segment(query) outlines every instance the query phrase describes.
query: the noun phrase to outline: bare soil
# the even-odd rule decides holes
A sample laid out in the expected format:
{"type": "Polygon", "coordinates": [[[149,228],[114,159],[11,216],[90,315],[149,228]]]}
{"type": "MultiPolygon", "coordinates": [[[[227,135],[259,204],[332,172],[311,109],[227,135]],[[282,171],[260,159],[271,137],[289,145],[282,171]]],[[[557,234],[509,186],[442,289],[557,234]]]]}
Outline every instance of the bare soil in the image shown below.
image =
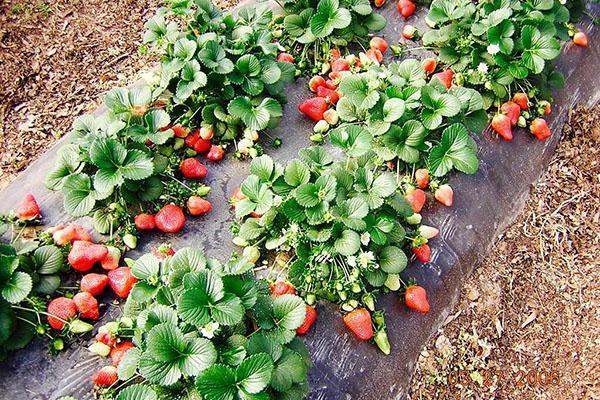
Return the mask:
{"type": "MultiPolygon", "coordinates": [[[[467,281],[459,303],[445,325],[422,353],[411,389],[411,399],[600,399],[600,327],[598,310],[600,291],[600,107],[592,110],[576,110],[565,128],[564,137],[546,174],[532,189],[525,210],[499,240],[493,251],[467,281]],[[531,383],[526,380],[530,371],[534,371],[531,383]]],[[[42,0],[8,0],[0,4],[0,183],[0,189],[69,130],[73,120],[79,115],[96,108],[107,90],[118,85],[126,85],[136,80],[142,70],[149,68],[153,58],[139,51],[144,21],[154,13],[159,0],[57,0],[47,3],[42,0]]],[[[234,4],[235,0],[224,0],[222,6],[234,4]]]]}

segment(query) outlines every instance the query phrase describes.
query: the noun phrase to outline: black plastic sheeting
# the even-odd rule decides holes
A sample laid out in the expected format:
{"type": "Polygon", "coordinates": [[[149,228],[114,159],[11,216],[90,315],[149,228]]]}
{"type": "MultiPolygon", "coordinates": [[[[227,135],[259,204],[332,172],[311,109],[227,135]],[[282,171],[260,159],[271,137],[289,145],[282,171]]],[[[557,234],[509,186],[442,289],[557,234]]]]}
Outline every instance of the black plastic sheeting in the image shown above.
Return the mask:
{"type": "MultiPolygon", "coordinates": [[[[423,213],[425,224],[440,227],[441,234],[431,242],[433,260],[425,266],[413,261],[402,275],[415,278],[427,289],[431,305],[430,314],[422,315],[408,311],[393,294],[380,298],[377,305],[385,310],[392,353],[386,357],[372,344],[357,341],[345,328],[335,305],[322,303],[317,306],[319,316],[309,335],[305,338],[315,365],[310,372],[311,399],[335,400],[340,399],[380,400],[405,398],[417,357],[428,339],[441,325],[452,310],[464,281],[492,245],[496,238],[521,210],[527,197],[530,184],[537,180],[549,161],[559,140],[559,135],[570,108],[576,104],[593,105],[600,99],[600,44],[600,30],[587,21],[578,25],[589,34],[590,47],[582,48],[566,43],[557,67],[566,76],[566,88],[556,94],[549,122],[554,134],[547,142],[539,142],[525,130],[518,130],[512,143],[501,141],[488,132],[475,139],[479,146],[480,170],[473,176],[455,174],[449,179],[455,194],[454,206],[448,209],[430,200],[423,213]]],[[[107,362],[87,352],[85,340],[57,356],[48,355],[46,347],[41,341],[36,341],[0,365],[0,399],[56,399],[67,394],[81,399],[92,399],[90,378],[92,373],[107,362]]],[[[144,237],[137,249],[128,253],[128,257],[136,258],[158,244],[169,240],[177,248],[188,246],[202,246],[210,256],[225,260],[234,247],[229,229],[232,214],[227,199],[248,173],[249,162],[236,160],[229,156],[223,162],[209,166],[209,177],[204,181],[213,188],[209,196],[214,210],[205,217],[189,219],[183,232],[175,236],[159,234],[144,237]]],[[[0,194],[0,211],[6,212],[14,208],[26,193],[33,192],[40,203],[46,225],[51,226],[71,219],[63,212],[61,194],[50,192],[43,185],[44,176],[52,164],[57,150],[64,140],[34,163],[0,194]]],[[[283,163],[296,156],[298,149],[312,145],[308,139],[313,124],[297,111],[298,104],[309,96],[305,79],[300,79],[287,90],[289,99],[280,127],[268,134],[283,138],[283,146],[276,150],[267,147],[267,153],[283,163]]],[[[391,44],[399,39],[404,22],[397,13],[395,3],[389,2],[381,11],[389,21],[383,35],[391,44]]],[[[426,9],[420,6],[418,12],[407,21],[423,30],[426,9]]],[[[119,315],[119,307],[111,304],[102,321],[107,321],[119,315]]],[[[600,9],[599,5],[592,5],[596,14],[600,9]]]]}

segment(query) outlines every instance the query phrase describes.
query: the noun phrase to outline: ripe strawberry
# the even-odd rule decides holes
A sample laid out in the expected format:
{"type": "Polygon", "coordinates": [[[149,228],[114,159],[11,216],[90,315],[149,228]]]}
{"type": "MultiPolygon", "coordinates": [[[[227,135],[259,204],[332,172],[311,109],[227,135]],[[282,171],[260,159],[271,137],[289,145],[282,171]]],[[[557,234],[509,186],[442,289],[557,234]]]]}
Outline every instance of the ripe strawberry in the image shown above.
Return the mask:
{"type": "Polygon", "coordinates": [[[397,4],[397,9],[400,14],[405,18],[407,18],[411,16],[414,12],[416,8],[415,4],[410,0],[399,0],[397,4]]]}
{"type": "Polygon", "coordinates": [[[415,213],[419,213],[422,209],[426,201],[426,195],[424,191],[420,189],[415,189],[413,190],[409,190],[404,197],[411,205],[415,213]]]}
{"type": "Polygon", "coordinates": [[[332,72],[335,72],[346,71],[350,70],[350,64],[347,60],[343,58],[340,58],[331,63],[331,68],[332,72]]]}
{"type": "Polygon", "coordinates": [[[48,230],[48,232],[53,234],[53,239],[56,244],[63,246],[68,243],[71,243],[76,240],[80,240],[85,241],[92,242],[92,238],[88,231],[79,224],[70,223],[66,225],[60,225],[54,228],[48,230]]]}
{"type": "Polygon", "coordinates": [[[417,311],[421,313],[425,313],[429,312],[430,308],[427,297],[427,294],[424,288],[414,285],[407,288],[405,292],[405,302],[408,307],[417,311]]]}
{"type": "Polygon", "coordinates": [[[200,128],[200,138],[204,139],[202,140],[210,141],[214,136],[214,131],[212,127],[208,126],[209,127],[204,127],[200,128]]]}
{"type": "Polygon", "coordinates": [[[422,63],[422,67],[425,72],[429,74],[433,73],[435,70],[437,65],[437,61],[433,58],[425,58],[422,63]]]}
{"type": "Polygon", "coordinates": [[[313,97],[302,102],[299,106],[299,111],[303,113],[315,121],[319,121],[323,119],[323,114],[329,107],[328,103],[324,98],[320,97],[313,97]]]}
{"type": "Polygon", "coordinates": [[[188,136],[190,132],[190,129],[186,127],[180,126],[182,125],[176,125],[170,128],[171,129],[172,129],[174,133],[174,136],[177,137],[184,138],[188,136]]]}
{"type": "Polygon", "coordinates": [[[76,240],[73,245],[68,255],[68,262],[76,271],[83,272],[87,272],[98,262],[102,261],[108,255],[108,250],[106,246],[85,241],[76,240]]]}
{"type": "Polygon", "coordinates": [[[528,110],[529,108],[529,102],[528,97],[525,93],[519,92],[514,94],[513,98],[513,102],[517,103],[519,106],[521,110],[528,110]]]}
{"type": "Polygon", "coordinates": [[[180,166],[180,170],[182,174],[185,178],[194,179],[203,178],[207,176],[208,172],[207,168],[195,158],[191,157],[192,158],[187,158],[183,160],[180,166]]]}
{"type": "Polygon", "coordinates": [[[116,343],[116,338],[113,333],[109,332],[99,332],[95,337],[96,340],[110,347],[113,347],[116,343]]]}
{"type": "Polygon", "coordinates": [[[194,216],[204,215],[212,210],[212,204],[207,200],[199,196],[190,196],[187,202],[187,208],[189,213],[194,216]]]}
{"type": "Polygon", "coordinates": [[[573,43],[578,46],[587,47],[588,45],[588,40],[587,35],[583,32],[578,32],[574,34],[573,39],[573,43]]]}
{"type": "Polygon", "coordinates": [[[500,109],[502,113],[509,117],[512,126],[515,126],[517,123],[520,115],[520,111],[521,111],[520,107],[517,103],[510,101],[509,101],[502,104],[500,109]]]}
{"type": "Polygon", "coordinates": [[[502,114],[496,114],[492,120],[491,125],[494,131],[506,141],[510,141],[513,139],[512,130],[511,119],[509,116],[502,114]]]}
{"type": "Polygon", "coordinates": [[[426,188],[429,184],[429,180],[430,178],[428,169],[424,168],[420,169],[417,169],[415,173],[415,178],[417,187],[421,189],[422,189],[426,188]]]}
{"type": "Polygon", "coordinates": [[[374,0],[374,5],[378,8],[382,7],[385,4],[386,0],[374,0]]]}
{"type": "Polygon", "coordinates": [[[317,313],[315,309],[311,306],[307,304],[306,307],[306,316],[304,321],[302,325],[296,329],[296,333],[300,335],[302,335],[306,334],[315,321],[317,317],[317,313]]]}
{"type": "Polygon", "coordinates": [[[325,86],[330,89],[335,90],[337,89],[337,85],[330,79],[329,79],[325,81],[325,86]]]}
{"type": "Polygon", "coordinates": [[[289,282],[283,281],[278,281],[271,285],[271,294],[273,298],[278,297],[285,294],[296,294],[296,290],[295,289],[289,282]]]}
{"type": "Polygon", "coordinates": [[[156,228],[155,217],[154,215],[143,213],[142,213],[135,216],[134,221],[136,228],[141,231],[142,230],[151,230],[156,228]]]}
{"type": "Polygon", "coordinates": [[[318,75],[316,75],[311,78],[309,82],[309,90],[313,92],[316,92],[318,88],[322,86],[326,86],[326,82],[324,78],[318,75]]]}
{"type": "Polygon", "coordinates": [[[195,129],[194,131],[185,138],[185,145],[190,148],[193,148],[197,141],[200,137],[200,131],[199,129],[195,129]]]}
{"type": "Polygon", "coordinates": [[[321,86],[317,88],[317,92],[316,93],[318,97],[320,97],[325,98],[328,103],[335,104],[339,100],[339,96],[337,92],[336,91],[323,86],[321,86]]]}
{"type": "Polygon", "coordinates": [[[199,137],[198,137],[193,146],[193,150],[194,150],[198,153],[205,153],[211,150],[211,145],[212,147],[211,141],[203,139],[199,137]]]}
{"type": "Polygon", "coordinates": [[[452,85],[452,81],[454,74],[453,70],[452,69],[448,69],[438,73],[437,73],[432,76],[432,80],[437,79],[444,84],[447,89],[449,89],[452,85]]]}
{"type": "Polygon", "coordinates": [[[99,318],[98,302],[94,296],[87,292],[80,292],[73,297],[73,301],[81,318],[89,319],[94,320],[98,320],[99,318]]]}
{"type": "Polygon", "coordinates": [[[293,64],[294,64],[294,57],[291,55],[287,53],[281,52],[277,57],[277,61],[282,62],[287,62],[293,64]]]}
{"type": "Polygon", "coordinates": [[[417,33],[417,29],[413,26],[409,24],[405,24],[402,31],[402,36],[406,39],[413,39],[417,33]]]}
{"type": "Polygon", "coordinates": [[[112,349],[110,353],[111,360],[114,367],[118,367],[118,366],[125,355],[129,350],[135,347],[131,341],[124,341],[115,345],[112,349]]]}
{"type": "Polygon", "coordinates": [[[62,330],[65,324],[64,320],[67,321],[75,316],[77,312],[76,306],[73,300],[65,297],[59,297],[49,302],[47,309],[48,317],[48,322],[51,327],[57,330],[62,330]]]}
{"type": "Polygon", "coordinates": [[[133,276],[129,267],[121,267],[108,272],[108,282],[111,288],[118,296],[122,298],[126,298],[129,294],[132,288],[138,279],[133,276]]]}
{"type": "Polygon", "coordinates": [[[121,251],[117,248],[113,246],[107,246],[108,252],[105,258],[101,260],[101,267],[106,270],[114,270],[119,266],[119,262],[121,257],[121,251]]]}
{"type": "Polygon", "coordinates": [[[27,221],[42,217],[41,216],[41,212],[38,203],[32,193],[28,193],[24,198],[18,208],[16,209],[15,214],[17,218],[23,221],[27,221]]]}
{"type": "Polygon", "coordinates": [[[448,207],[451,207],[453,203],[453,191],[450,185],[446,184],[444,184],[437,188],[434,194],[435,199],[442,204],[448,207]]]}
{"type": "Polygon", "coordinates": [[[219,161],[223,159],[224,155],[224,151],[221,145],[212,145],[209,152],[207,153],[205,157],[210,160],[213,161],[219,161]]]}
{"type": "Polygon", "coordinates": [[[98,296],[102,294],[105,288],[108,283],[108,277],[103,274],[91,273],[83,276],[80,283],[80,290],[83,292],[87,292],[94,296],[98,296]]]}
{"type": "Polygon", "coordinates": [[[541,118],[535,118],[530,125],[530,131],[537,139],[541,141],[545,140],[551,136],[551,132],[545,120],[541,118]]]}
{"type": "Polygon", "coordinates": [[[379,50],[382,54],[385,54],[389,46],[386,40],[380,37],[374,37],[369,41],[370,48],[379,50]]]}
{"type": "Polygon", "coordinates": [[[410,248],[420,262],[425,263],[429,262],[431,258],[431,251],[430,246],[426,243],[424,243],[419,246],[410,248]]]}
{"type": "Polygon", "coordinates": [[[343,320],[348,329],[359,339],[365,341],[370,340],[373,336],[373,330],[371,320],[371,316],[367,309],[362,308],[360,309],[356,309],[349,313],[344,316],[343,320]]]}
{"type": "Polygon", "coordinates": [[[368,58],[374,62],[381,63],[383,60],[383,54],[377,49],[375,49],[371,48],[366,51],[366,55],[367,57],[368,58]]]}
{"type": "Polygon", "coordinates": [[[92,376],[92,380],[93,384],[99,386],[108,387],[112,385],[118,381],[118,377],[117,370],[114,366],[104,366],[92,376]]]}
{"type": "Polygon", "coordinates": [[[538,104],[544,109],[543,112],[544,115],[549,115],[551,112],[551,106],[550,102],[546,101],[542,101],[538,104]]]}
{"type": "Polygon", "coordinates": [[[341,58],[341,54],[338,48],[331,48],[329,52],[329,61],[332,62],[340,58],[341,58]]]}
{"type": "Polygon", "coordinates": [[[155,220],[157,228],[162,231],[168,233],[175,233],[179,231],[184,227],[186,220],[185,216],[182,210],[179,206],[172,204],[166,204],[155,216],[155,220]]]}

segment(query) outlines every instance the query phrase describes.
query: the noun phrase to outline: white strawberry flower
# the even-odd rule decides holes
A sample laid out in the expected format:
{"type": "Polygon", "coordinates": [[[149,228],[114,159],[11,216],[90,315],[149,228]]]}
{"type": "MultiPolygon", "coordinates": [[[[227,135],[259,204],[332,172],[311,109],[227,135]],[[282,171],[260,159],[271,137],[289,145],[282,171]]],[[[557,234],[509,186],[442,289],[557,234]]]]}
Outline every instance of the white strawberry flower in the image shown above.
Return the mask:
{"type": "Polygon", "coordinates": [[[281,196],[277,195],[273,197],[273,204],[276,208],[277,207],[281,205],[283,200],[281,196]]]}
{"type": "Polygon", "coordinates": [[[202,327],[200,331],[200,332],[204,337],[208,339],[212,339],[219,328],[220,327],[219,323],[215,322],[211,322],[202,327]]]}
{"type": "Polygon", "coordinates": [[[487,52],[492,55],[493,55],[497,54],[500,50],[499,46],[496,44],[491,44],[487,46],[487,52]]]}
{"type": "Polygon", "coordinates": [[[355,267],[356,265],[356,257],[354,256],[348,256],[347,259],[347,264],[352,267],[355,267]]]}
{"type": "Polygon", "coordinates": [[[482,74],[487,74],[488,72],[488,65],[486,63],[482,62],[478,65],[477,70],[482,74]]]}
{"type": "Polygon", "coordinates": [[[369,243],[371,238],[369,233],[367,232],[363,232],[365,233],[361,234],[360,239],[362,245],[367,246],[369,243]]]}
{"type": "Polygon", "coordinates": [[[370,252],[361,252],[358,257],[358,263],[359,263],[361,267],[366,268],[369,264],[375,260],[375,256],[374,256],[373,252],[369,251],[370,252]]]}

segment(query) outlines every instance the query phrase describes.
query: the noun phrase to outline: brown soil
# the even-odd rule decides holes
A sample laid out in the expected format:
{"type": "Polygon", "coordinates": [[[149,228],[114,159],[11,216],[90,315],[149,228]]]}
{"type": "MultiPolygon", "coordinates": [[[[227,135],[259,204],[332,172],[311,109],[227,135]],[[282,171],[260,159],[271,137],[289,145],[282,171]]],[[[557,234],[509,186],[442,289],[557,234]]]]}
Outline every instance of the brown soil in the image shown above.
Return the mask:
{"type": "Polygon", "coordinates": [[[600,399],[600,324],[597,319],[600,300],[600,133],[600,106],[593,109],[579,109],[572,112],[561,142],[547,172],[531,189],[531,196],[517,221],[507,230],[464,287],[458,304],[444,325],[422,353],[412,383],[410,399],[600,399]]]}

